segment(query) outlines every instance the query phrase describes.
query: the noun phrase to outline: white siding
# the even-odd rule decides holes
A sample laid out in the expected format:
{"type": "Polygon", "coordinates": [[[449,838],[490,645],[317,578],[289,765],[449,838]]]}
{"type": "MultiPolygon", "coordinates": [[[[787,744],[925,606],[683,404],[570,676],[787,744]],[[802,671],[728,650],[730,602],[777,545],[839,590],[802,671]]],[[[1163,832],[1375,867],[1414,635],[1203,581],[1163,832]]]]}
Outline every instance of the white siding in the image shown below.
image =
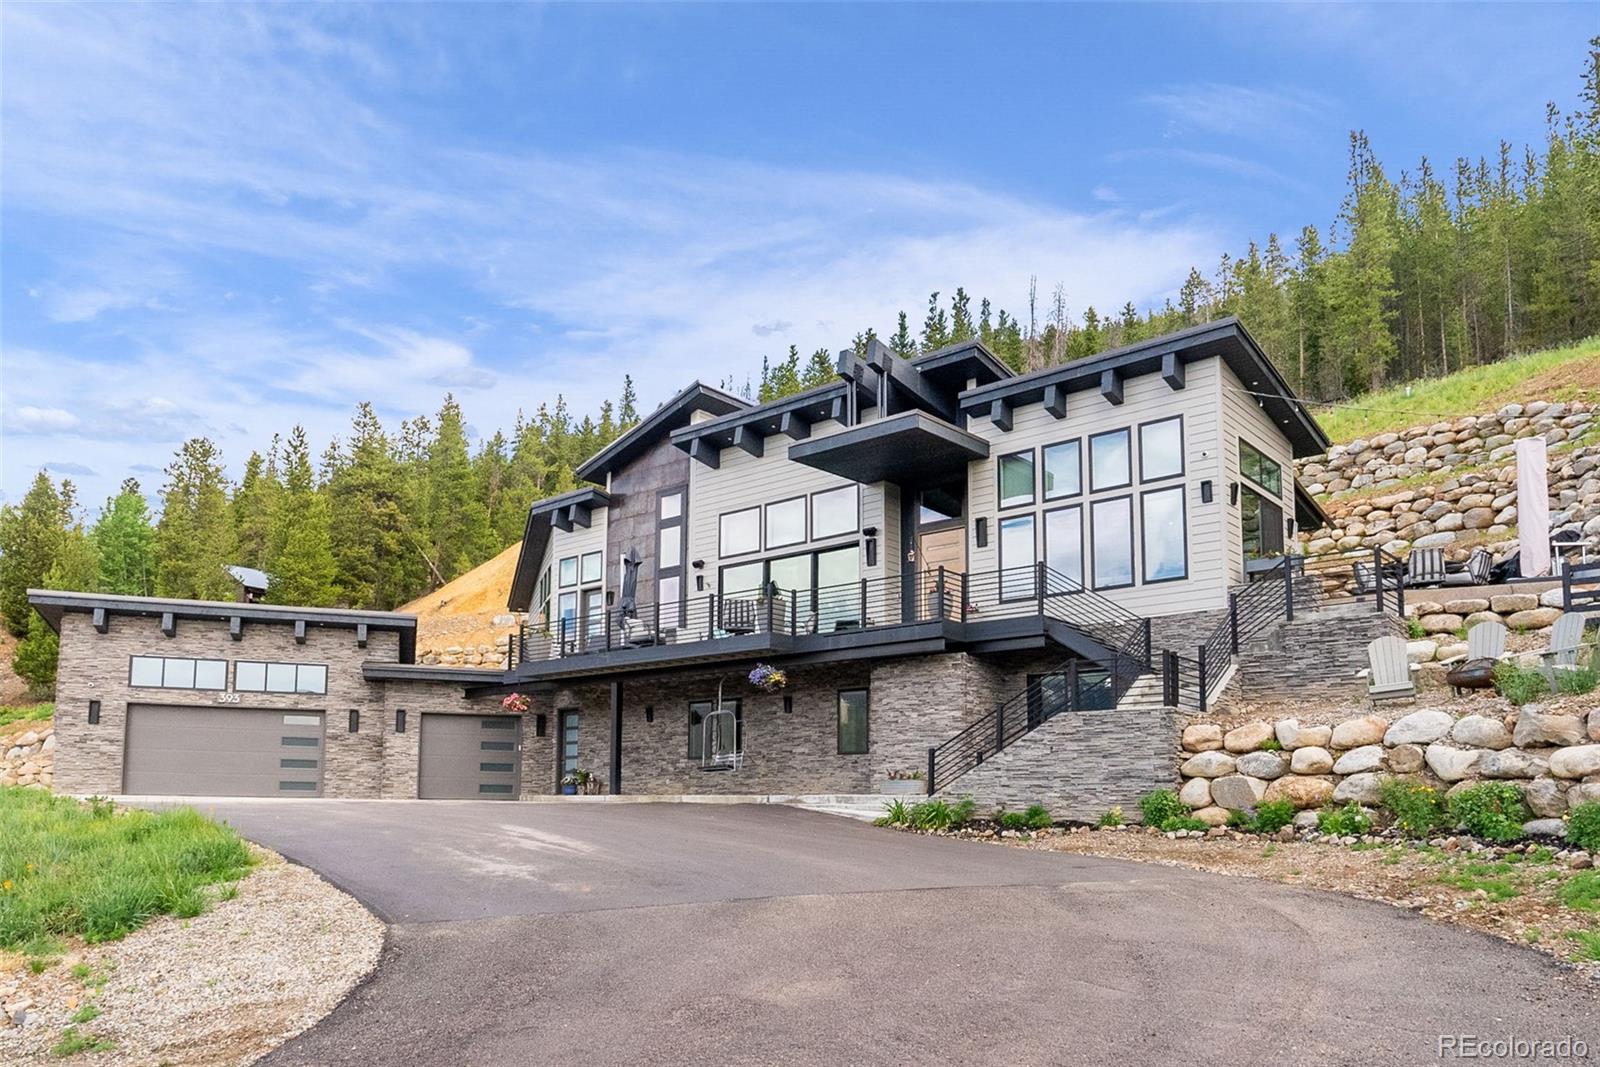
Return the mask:
{"type": "MultiPolygon", "coordinates": [[[[1227,366],[1216,361],[1221,370],[1219,385],[1223,437],[1224,483],[1241,481],[1238,444],[1240,436],[1282,467],[1282,491],[1277,499],[1286,519],[1294,516],[1292,445],[1280,428],[1260,406],[1255,397],[1248,395],[1251,387],[1242,382],[1227,366]]],[[[1244,557],[1241,508],[1235,506],[1227,509],[1227,562],[1230,585],[1243,582],[1244,557]]],[[[1251,482],[1251,487],[1263,496],[1269,495],[1264,488],[1251,482]]]]}
{"type": "MultiPolygon", "coordinates": [[[[575,526],[571,533],[552,528],[550,546],[546,561],[548,566],[562,559],[597,551],[605,554],[607,511],[604,507],[591,512],[591,525],[587,528],[575,526]]],[[[610,572],[615,561],[603,558],[602,587],[609,589],[617,577],[610,572]]],[[[552,576],[552,592],[557,578],[552,576]]],[[[593,582],[585,587],[593,589],[593,582]]]]}
{"type": "Polygon", "coordinates": [[[1157,373],[1124,380],[1124,404],[1112,405],[1096,390],[1070,393],[1065,418],[1056,419],[1037,403],[1014,410],[1012,431],[1002,432],[986,416],[969,418],[967,429],[990,442],[992,457],[969,465],[968,512],[972,518],[987,517],[988,545],[978,548],[971,519],[968,526],[970,569],[975,575],[998,570],[999,518],[1028,513],[1026,506],[997,511],[996,498],[998,457],[1030,448],[1034,449],[1037,497],[1042,446],[1076,438],[1082,440],[1083,493],[1076,497],[1034,503],[1036,551],[1043,554],[1042,512],[1064,505],[1084,503],[1085,581],[1089,581],[1089,502],[1133,495],[1135,586],[1101,591],[1103,595],[1146,617],[1220,608],[1226,603],[1227,563],[1223,539],[1226,492],[1219,460],[1219,359],[1206,359],[1186,366],[1186,388],[1174,391],[1157,373]],[[1188,578],[1142,585],[1139,491],[1178,485],[1186,486],[1188,578]],[[1182,414],[1185,476],[1141,485],[1139,481],[1139,424],[1182,414]],[[1131,431],[1131,459],[1134,482],[1132,488],[1088,493],[1089,435],[1124,428],[1131,431]],[[1213,481],[1212,503],[1200,502],[1200,481],[1213,481]]]}

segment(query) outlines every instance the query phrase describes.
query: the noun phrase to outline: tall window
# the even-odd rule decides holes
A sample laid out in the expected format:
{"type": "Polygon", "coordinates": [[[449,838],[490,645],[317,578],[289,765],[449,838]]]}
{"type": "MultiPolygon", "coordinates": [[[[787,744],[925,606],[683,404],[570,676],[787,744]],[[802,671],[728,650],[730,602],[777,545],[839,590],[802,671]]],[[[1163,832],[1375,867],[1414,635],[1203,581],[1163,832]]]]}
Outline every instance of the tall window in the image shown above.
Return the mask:
{"type": "Polygon", "coordinates": [[[1078,495],[1082,491],[1081,474],[1081,445],[1078,439],[1047,446],[1043,449],[1043,495],[1046,500],[1056,499],[1078,495]]]}
{"type": "Polygon", "coordinates": [[[758,506],[722,514],[719,518],[719,556],[728,557],[759,551],[761,545],[761,510],[758,506]]]}
{"type": "Polygon", "coordinates": [[[683,589],[685,502],[686,489],[676,488],[661,491],[657,499],[658,551],[656,559],[656,594],[660,623],[663,629],[678,627],[681,622],[683,589]]]}
{"type": "Polygon", "coordinates": [[[1092,492],[1126,487],[1131,484],[1130,432],[1126,428],[1093,435],[1089,439],[1090,463],[1090,483],[1092,492]]]}
{"type": "Polygon", "coordinates": [[[1034,468],[1034,453],[1030,450],[1000,457],[998,465],[998,498],[1000,507],[1005,508],[1033,503],[1035,495],[1034,468]]]}
{"type": "Polygon", "coordinates": [[[1027,598],[1035,595],[1034,587],[1036,552],[1033,514],[1003,518],[999,524],[999,543],[1001,578],[1001,596],[1003,600],[1027,598]]]}
{"type": "Polygon", "coordinates": [[[1240,470],[1243,477],[1266,489],[1276,497],[1282,495],[1282,469],[1279,464],[1241,438],[1239,442],[1240,458],[1240,470]]]}
{"type": "Polygon", "coordinates": [[[1273,558],[1282,555],[1284,550],[1284,522],[1281,508],[1246,486],[1241,493],[1241,524],[1244,553],[1247,559],[1273,558]]]}
{"type": "Polygon", "coordinates": [[[1071,592],[1083,589],[1083,541],[1081,505],[1073,505],[1045,512],[1044,519],[1045,561],[1050,571],[1048,593],[1071,592]]]}
{"type": "Polygon", "coordinates": [[[820,539],[854,533],[859,528],[858,509],[858,489],[854,484],[836,489],[814,493],[811,498],[812,516],[812,539],[820,539]]]}
{"type": "Polygon", "coordinates": [[[603,553],[599,552],[586,553],[581,557],[580,570],[580,580],[582,584],[600,583],[603,579],[603,553]]]}
{"type": "Polygon", "coordinates": [[[770,549],[802,543],[806,540],[806,497],[802,496],[766,505],[766,547],[770,549]]]}
{"type": "Polygon", "coordinates": [[[869,692],[865,689],[840,690],[837,699],[837,721],[838,753],[843,754],[866,754],[869,749],[869,692]]]}
{"type": "Polygon", "coordinates": [[[1151,481],[1180,476],[1184,473],[1182,416],[1174,417],[1144,424],[1139,427],[1140,449],[1140,481],[1151,481]]]}
{"type": "Polygon", "coordinates": [[[1132,585],[1134,581],[1133,558],[1132,501],[1130,497],[1123,497],[1096,501],[1091,504],[1091,540],[1093,581],[1096,589],[1105,589],[1132,585]]]}
{"type": "Polygon", "coordinates": [[[578,558],[574,556],[561,559],[558,565],[558,587],[565,588],[575,586],[578,581],[578,558]]]}
{"type": "Polygon", "coordinates": [[[1185,489],[1182,485],[1170,488],[1145,492],[1140,496],[1143,573],[1143,580],[1147,583],[1181,579],[1187,577],[1187,561],[1185,519],[1185,489]]]}

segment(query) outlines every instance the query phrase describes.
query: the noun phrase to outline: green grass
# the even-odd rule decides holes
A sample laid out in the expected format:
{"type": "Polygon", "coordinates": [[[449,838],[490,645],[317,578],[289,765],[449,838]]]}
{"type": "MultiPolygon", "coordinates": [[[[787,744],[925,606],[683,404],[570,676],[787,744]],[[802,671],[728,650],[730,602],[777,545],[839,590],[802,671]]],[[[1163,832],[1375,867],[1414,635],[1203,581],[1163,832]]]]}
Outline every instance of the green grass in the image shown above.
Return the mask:
{"type": "Polygon", "coordinates": [[[1558,891],[1558,896],[1566,906],[1577,909],[1600,911],[1600,871],[1592,870],[1578,875],[1565,882],[1558,891]]]}
{"type": "Polygon", "coordinates": [[[80,1030],[75,1026],[68,1026],[51,1052],[56,1056],[62,1058],[70,1057],[81,1052],[93,1052],[108,1051],[115,1048],[115,1043],[80,1030]]]}
{"type": "Polygon", "coordinates": [[[1572,930],[1567,932],[1565,936],[1576,942],[1578,947],[1574,955],[1574,960],[1595,962],[1600,960],[1600,932],[1572,930]]]}
{"type": "Polygon", "coordinates": [[[1333,441],[1339,442],[1493,409],[1511,402],[1572,399],[1588,392],[1578,383],[1539,391],[1539,396],[1528,395],[1523,387],[1527,379],[1579,361],[1600,359],[1600,337],[1562,348],[1546,350],[1460,371],[1443,378],[1426,379],[1410,383],[1411,395],[1407,397],[1404,385],[1347,400],[1351,407],[1313,408],[1314,415],[1333,441]]]}
{"type": "Polygon", "coordinates": [[[104,801],[91,806],[31,789],[0,788],[0,947],[25,951],[54,938],[78,936],[92,942],[118,939],[164,913],[190,918],[207,906],[205,886],[236,881],[246,873],[252,861],[247,846],[234,831],[186,808],[167,811],[117,810],[104,801]]]}
{"type": "Polygon", "coordinates": [[[45,702],[30,705],[0,706],[0,727],[19,721],[47,721],[53,717],[54,709],[54,703],[45,702]]]}

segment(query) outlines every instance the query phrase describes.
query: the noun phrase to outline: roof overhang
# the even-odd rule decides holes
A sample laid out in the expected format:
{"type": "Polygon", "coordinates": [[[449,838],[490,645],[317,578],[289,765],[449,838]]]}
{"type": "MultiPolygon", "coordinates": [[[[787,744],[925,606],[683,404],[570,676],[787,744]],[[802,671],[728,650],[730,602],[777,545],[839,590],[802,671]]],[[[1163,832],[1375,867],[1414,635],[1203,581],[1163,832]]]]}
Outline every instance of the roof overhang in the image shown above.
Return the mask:
{"type": "Polygon", "coordinates": [[[707,466],[718,466],[720,450],[736,446],[759,456],[766,438],[782,435],[795,442],[807,439],[814,424],[830,421],[846,422],[850,416],[850,391],[853,386],[858,392],[857,399],[870,403],[872,394],[859,384],[839,380],[785,398],[688,425],[672,432],[671,443],[707,466]]]}
{"type": "Polygon", "coordinates": [[[989,457],[988,442],[921,412],[906,412],[813,440],[792,444],[788,454],[790,460],[861,483],[887,482],[914,484],[939,480],[963,471],[968,462],[989,457]]]}
{"type": "Polygon", "coordinates": [[[507,606],[514,611],[528,611],[537,580],[538,570],[553,529],[571,530],[590,525],[593,511],[610,505],[612,497],[603,491],[592,487],[585,487],[535,502],[530,508],[508,596],[507,606]]]}
{"type": "Polygon", "coordinates": [[[1296,479],[1294,486],[1295,521],[1298,528],[1303,531],[1317,530],[1332,524],[1330,518],[1319,502],[1296,479]]]}
{"type": "Polygon", "coordinates": [[[580,480],[603,485],[608,474],[631,461],[647,450],[658,437],[689,422],[694,412],[707,412],[715,416],[721,416],[750,407],[749,402],[719,389],[695,382],[664,403],[649,415],[576,468],[575,476],[580,480]]]}
{"type": "Polygon", "coordinates": [[[1153,373],[1163,374],[1175,391],[1184,388],[1184,365],[1216,356],[1224,362],[1291,443],[1295,458],[1324,453],[1331,443],[1320,426],[1237,318],[1230,317],[1022,376],[1010,378],[962,392],[959,405],[967,415],[988,415],[1004,426],[1009,420],[1011,409],[1031,403],[1062,404],[1065,393],[1098,390],[1120,403],[1122,379],[1153,373]]]}
{"type": "Polygon", "coordinates": [[[114,616],[210,621],[249,623],[356,630],[359,639],[368,631],[389,631],[399,634],[401,663],[408,663],[415,658],[416,617],[410,614],[220,601],[207,601],[29,589],[28,601],[58,634],[61,620],[66,613],[89,614],[100,624],[114,616]]]}
{"type": "Polygon", "coordinates": [[[499,669],[450,667],[435,665],[413,664],[402,664],[378,661],[369,661],[362,664],[362,674],[366,681],[403,681],[457,684],[466,687],[500,684],[508,677],[507,672],[499,669]]]}
{"type": "Polygon", "coordinates": [[[923,377],[943,389],[958,393],[965,389],[968,381],[974,381],[980,386],[1014,377],[1016,373],[980,341],[974,338],[948,345],[911,359],[911,363],[923,377]]]}

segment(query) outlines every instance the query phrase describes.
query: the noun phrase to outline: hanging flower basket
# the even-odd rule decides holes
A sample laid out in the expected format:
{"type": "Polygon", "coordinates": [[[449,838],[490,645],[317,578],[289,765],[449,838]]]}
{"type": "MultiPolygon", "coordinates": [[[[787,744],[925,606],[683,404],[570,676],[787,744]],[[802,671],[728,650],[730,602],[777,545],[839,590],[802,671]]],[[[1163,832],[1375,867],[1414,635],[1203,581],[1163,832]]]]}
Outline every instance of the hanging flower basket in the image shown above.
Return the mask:
{"type": "Polygon", "coordinates": [[[525,694],[513,693],[504,697],[502,701],[502,708],[507,712],[515,714],[524,714],[530,709],[530,700],[525,694]]]}
{"type": "Polygon", "coordinates": [[[768,664],[757,664],[748,676],[749,684],[768,693],[775,693],[785,688],[787,681],[786,673],[768,664]]]}

